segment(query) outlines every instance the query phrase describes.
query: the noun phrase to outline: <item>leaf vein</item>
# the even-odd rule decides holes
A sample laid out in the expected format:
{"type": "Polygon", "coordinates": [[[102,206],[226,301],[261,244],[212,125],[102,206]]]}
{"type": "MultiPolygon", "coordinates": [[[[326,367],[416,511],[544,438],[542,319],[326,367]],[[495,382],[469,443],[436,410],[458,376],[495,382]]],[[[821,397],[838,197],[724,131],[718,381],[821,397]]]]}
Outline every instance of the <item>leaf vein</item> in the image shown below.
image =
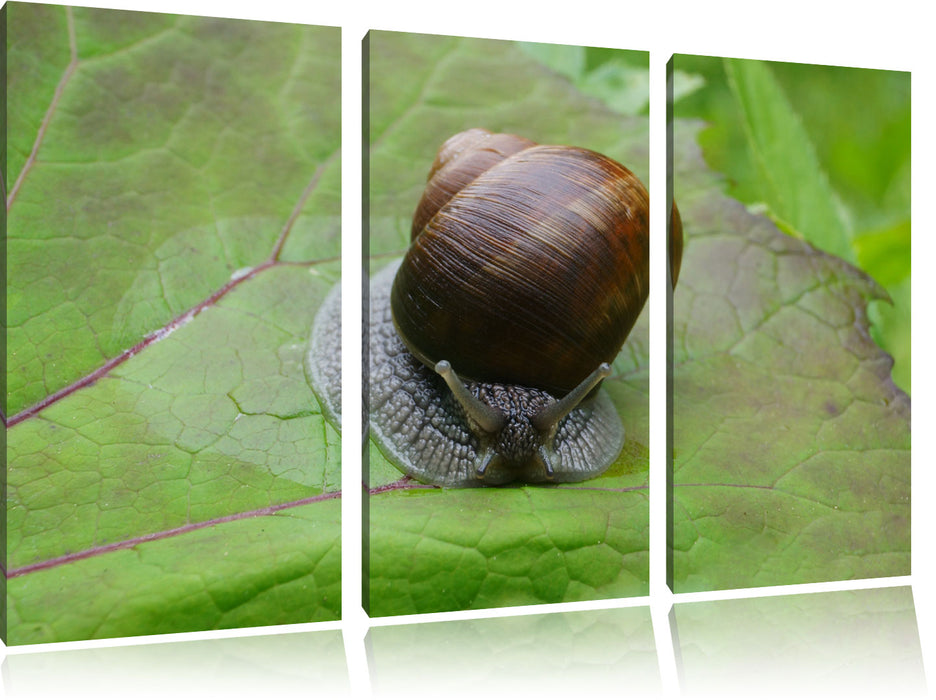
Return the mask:
{"type": "Polygon", "coordinates": [[[65,7],[69,37],[70,61],[54,91],[52,99],[40,125],[31,151],[6,199],[6,208],[9,213],[18,192],[27,176],[35,164],[38,152],[50,122],[55,112],[62,94],[79,64],[73,12],[71,7],[65,7]]]}
{"type": "Polygon", "coordinates": [[[47,560],[11,569],[5,574],[8,579],[86,559],[111,552],[134,548],[139,545],[185,534],[217,525],[250,518],[274,515],[284,510],[342,497],[340,490],[253,510],[219,517],[196,523],[191,523],[159,532],[150,533],[118,542],[102,545],[52,558],[47,560]]]}

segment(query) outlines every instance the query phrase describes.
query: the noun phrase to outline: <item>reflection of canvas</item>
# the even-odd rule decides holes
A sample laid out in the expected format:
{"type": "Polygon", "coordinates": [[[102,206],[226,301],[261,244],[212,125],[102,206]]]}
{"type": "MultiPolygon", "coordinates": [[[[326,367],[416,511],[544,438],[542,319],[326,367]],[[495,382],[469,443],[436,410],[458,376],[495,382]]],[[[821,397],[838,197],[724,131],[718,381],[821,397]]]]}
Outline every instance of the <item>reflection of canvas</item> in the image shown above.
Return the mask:
{"type": "Polygon", "coordinates": [[[381,626],[371,630],[366,641],[374,691],[377,697],[427,697],[442,692],[447,697],[465,697],[464,688],[491,687],[501,696],[521,695],[533,688],[550,688],[549,698],[573,693],[584,687],[601,696],[612,696],[625,687],[635,696],[650,697],[660,693],[659,671],[649,608],[641,606],[599,611],[576,611],[495,618],[381,626]],[[411,671],[412,659],[419,659],[425,666],[419,686],[414,689],[411,671]],[[541,662],[544,649],[550,649],[551,663],[544,667],[541,662]]]}
{"type": "MultiPolygon", "coordinates": [[[[436,332],[437,324],[468,326],[468,318],[503,316],[500,329],[529,308],[542,318],[552,310],[546,302],[521,307],[520,296],[504,291],[475,311],[468,311],[477,295],[465,293],[449,312],[427,288],[452,296],[462,286],[481,289],[476,278],[515,280],[519,275],[493,276],[494,262],[475,273],[464,272],[441,286],[421,282],[398,294],[407,313],[382,326],[388,284],[371,290],[370,388],[368,401],[372,438],[364,477],[370,492],[365,514],[365,606],[372,615],[428,612],[640,595],[648,588],[647,405],[646,316],[641,317],[594,400],[589,391],[611,368],[599,369],[602,359],[585,358],[566,385],[535,388],[557,392],[530,410],[532,424],[557,397],[573,397],[555,438],[528,452],[487,445],[474,424],[491,434],[498,421],[458,393],[463,384],[458,373],[483,383],[489,365],[506,366],[524,331],[507,333],[512,349],[480,354],[502,344],[492,323],[453,345],[436,332]],[[520,482],[551,482],[561,485],[465,489],[460,486],[510,481],[520,475],[520,482]],[[455,420],[464,421],[465,440],[446,439],[455,420]],[[389,350],[372,344],[398,332],[403,338],[389,350]],[[409,429],[416,414],[428,416],[425,428],[409,429]],[[407,403],[384,400],[401,392],[412,398],[407,403]],[[407,325],[406,318],[423,317],[436,319],[407,325]],[[404,366],[395,360],[405,352],[413,359],[404,366]],[[610,445],[607,458],[599,456],[603,443],[610,445]],[[626,440],[621,451],[620,421],[626,440]]],[[[444,147],[473,163],[474,154],[491,155],[503,140],[513,151],[472,179],[435,217],[419,240],[420,256],[442,247],[435,234],[451,220],[488,220],[468,206],[481,201],[495,211],[507,197],[483,189],[495,181],[519,203],[521,190],[514,179],[562,153],[582,172],[562,192],[590,183],[584,150],[551,149],[499,134],[514,133],[538,143],[582,146],[610,156],[646,178],[647,118],[617,113],[607,103],[589,96],[583,86],[550,70],[541,48],[501,42],[376,32],[366,39],[369,142],[369,246],[372,280],[414,278],[419,268],[416,255],[408,256],[399,273],[384,272],[409,246],[411,223],[437,149],[453,135],[478,126],[494,133],[471,131],[464,136],[472,146],[444,147]]],[[[543,339],[527,345],[520,362],[512,364],[509,377],[541,364],[559,365],[560,355],[543,339]]],[[[521,217],[519,205],[490,217],[503,223],[499,242],[521,217]]],[[[558,201],[558,191],[545,180],[529,208],[558,201]]],[[[576,285],[583,289],[613,255],[588,263],[576,285]]],[[[504,268],[529,245],[516,243],[494,261],[504,268]]],[[[490,238],[465,251],[469,259],[481,258],[490,238]]],[[[569,207],[581,206],[599,190],[590,185],[569,207]]],[[[544,208],[521,231],[549,223],[544,208]]],[[[585,48],[553,47],[569,56],[585,56],[585,48]]],[[[608,67],[623,60],[624,51],[604,54],[608,67]]],[[[641,184],[642,206],[632,203],[627,213],[646,212],[646,195],[641,184]]],[[[613,279],[641,279],[639,275],[616,271],[613,279]]],[[[632,244],[630,261],[638,260],[641,244],[632,244]]],[[[565,253],[567,259],[581,265],[581,254],[565,253]]],[[[488,407],[497,401],[478,389],[488,407]]],[[[588,163],[605,162],[590,153],[588,163]]],[[[533,328],[534,319],[517,325],[533,328]]],[[[615,191],[614,206],[624,197],[615,191]]]]}
{"type": "MultiPolygon", "coordinates": [[[[790,202],[799,190],[781,180],[801,171],[800,188],[825,177],[805,133],[782,121],[800,118],[777,96],[780,87],[761,63],[730,61],[725,65],[739,105],[755,162],[768,151],[779,160],[768,187],[744,182],[732,194],[763,197],[760,216],[724,194],[728,184],[708,169],[698,145],[699,126],[686,120],[708,97],[675,102],[673,177],[686,235],[686,251],[674,303],[673,434],[671,480],[672,583],[677,592],[902,575],[910,573],[910,400],[891,379],[891,360],[869,334],[868,304],[882,297],[881,286],[856,267],[868,245],[862,226],[878,226],[885,215],[870,216],[874,223],[864,225],[857,209],[850,236],[833,237],[827,224],[832,210],[845,207],[825,180],[826,199],[813,189],[790,202]],[[766,104],[774,107],[773,113],[760,114],[766,104]],[[750,94],[762,97],[755,107],[750,94]],[[809,238],[816,229],[825,237],[809,238]]],[[[890,214],[909,283],[909,247],[901,244],[903,217],[909,233],[909,179],[896,163],[890,188],[894,209],[890,214]],[[893,195],[904,190],[905,201],[893,195]]],[[[860,93],[863,120],[872,112],[864,92],[883,78],[878,71],[852,71],[840,101],[860,93]]],[[[676,56],[670,67],[678,73],[705,69],[713,60],[676,56]]],[[[831,82],[822,67],[798,67],[797,76],[823,86],[831,82]]],[[[909,121],[897,140],[909,158],[909,121]]],[[[893,74],[893,79],[909,88],[909,75],[893,74]]],[[[879,117],[883,124],[894,118],[883,105],[879,117]]],[[[728,105],[711,112],[729,119],[728,105]]],[[[849,114],[832,109],[844,125],[849,114]]],[[[730,123],[717,134],[741,129],[730,123]]],[[[880,277],[880,266],[864,265],[880,277]]]]}
{"type": "Polygon", "coordinates": [[[749,697],[752,692],[777,697],[793,694],[805,687],[817,695],[864,697],[880,696],[909,697],[925,694],[925,678],[912,594],[909,586],[676,604],[672,613],[673,636],[682,692],[689,694],[717,694],[723,697],[749,697]]]}
{"type": "Polygon", "coordinates": [[[329,620],[340,615],[340,454],[337,431],[325,421],[305,377],[306,346],[315,310],[339,274],[339,32],[319,27],[13,3],[0,10],[6,14],[7,206],[6,467],[6,642],[22,644],[329,620]]]}
{"type": "Polygon", "coordinates": [[[26,698],[87,697],[104,693],[104,697],[157,697],[162,698],[217,694],[226,698],[264,697],[273,688],[279,694],[301,696],[311,688],[329,698],[349,697],[350,682],[341,633],[336,629],[197,640],[189,639],[168,643],[163,640],[156,643],[45,651],[8,655],[4,661],[4,679],[10,700],[26,698]]]}

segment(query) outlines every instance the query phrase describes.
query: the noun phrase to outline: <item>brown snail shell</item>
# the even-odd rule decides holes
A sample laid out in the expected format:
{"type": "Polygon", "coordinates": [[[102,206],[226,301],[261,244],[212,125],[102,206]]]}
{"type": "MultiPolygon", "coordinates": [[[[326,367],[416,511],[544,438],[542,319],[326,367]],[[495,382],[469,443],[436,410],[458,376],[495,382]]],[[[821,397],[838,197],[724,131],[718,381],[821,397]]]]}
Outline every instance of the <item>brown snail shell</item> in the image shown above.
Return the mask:
{"type": "Polygon", "coordinates": [[[447,141],[433,167],[426,192],[414,218],[413,240],[394,282],[391,298],[394,322],[400,335],[413,354],[430,367],[445,359],[466,379],[534,387],[561,396],[572,390],[602,363],[613,362],[647,299],[649,274],[648,193],[632,172],[603,155],[582,148],[536,145],[525,139],[473,130],[447,141]]]}
{"type": "Polygon", "coordinates": [[[669,260],[671,287],[675,288],[680,272],[684,241],[682,221],[680,214],[674,200],[671,207],[671,212],[669,226],[669,260]]]}

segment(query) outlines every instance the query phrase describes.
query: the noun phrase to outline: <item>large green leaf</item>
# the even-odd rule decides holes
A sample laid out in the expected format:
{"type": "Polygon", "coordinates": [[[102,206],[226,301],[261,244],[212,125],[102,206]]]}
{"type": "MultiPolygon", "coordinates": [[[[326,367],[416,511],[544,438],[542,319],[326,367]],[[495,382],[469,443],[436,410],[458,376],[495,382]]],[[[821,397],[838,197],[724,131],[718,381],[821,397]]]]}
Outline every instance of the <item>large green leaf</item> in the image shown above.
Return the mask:
{"type": "Polygon", "coordinates": [[[695,141],[697,127],[677,121],[675,183],[687,237],[682,272],[675,294],[673,581],[676,592],[908,574],[910,562],[910,400],[890,379],[891,359],[870,339],[866,310],[868,302],[883,295],[881,288],[856,268],[778,230],[768,219],[755,215],[722,194],[719,180],[705,167],[695,141]]]}
{"type": "Polygon", "coordinates": [[[8,509],[9,643],[25,643],[330,619],[340,614],[339,520],[340,458],[337,432],[324,421],[303,369],[315,310],[339,274],[339,35],[334,29],[12,3],[8,5],[8,393],[4,398],[8,429],[8,509]]]}
{"type": "MultiPolygon", "coordinates": [[[[366,598],[371,615],[384,615],[616,597],[645,594],[648,587],[648,412],[647,319],[644,313],[615,364],[615,375],[604,383],[623,417],[627,441],[622,455],[604,476],[577,485],[470,490],[426,488],[405,480],[372,443],[369,452],[369,497],[366,598]]],[[[593,148],[621,161],[647,182],[648,120],[617,115],[600,102],[581,93],[570,82],[531,59],[530,53],[513,43],[378,32],[369,34],[370,208],[370,245],[372,271],[406,250],[411,218],[437,148],[447,137],[474,125],[524,135],[542,143],[565,143],[593,148]]]]}

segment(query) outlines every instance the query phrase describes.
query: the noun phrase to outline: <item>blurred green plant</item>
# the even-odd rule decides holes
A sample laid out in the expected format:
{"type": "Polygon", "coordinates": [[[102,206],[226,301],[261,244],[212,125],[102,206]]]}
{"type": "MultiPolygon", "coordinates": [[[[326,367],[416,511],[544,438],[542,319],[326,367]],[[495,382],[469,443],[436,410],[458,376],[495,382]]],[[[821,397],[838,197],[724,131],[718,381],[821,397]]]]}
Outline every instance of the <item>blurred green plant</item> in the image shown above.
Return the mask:
{"type": "Polygon", "coordinates": [[[872,302],[869,309],[875,341],[894,358],[893,379],[900,388],[910,393],[910,74],[902,72],[679,55],[675,62],[676,117],[702,119],[710,125],[699,138],[709,165],[726,176],[726,193],[771,217],[780,228],[858,266],[886,289],[894,304],[872,302]]]}
{"type": "Polygon", "coordinates": [[[598,99],[611,109],[620,114],[629,115],[647,114],[649,105],[649,56],[648,52],[592,47],[536,43],[521,43],[521,47],[526,53],[566,78],[585,95],[598,99]]]}

